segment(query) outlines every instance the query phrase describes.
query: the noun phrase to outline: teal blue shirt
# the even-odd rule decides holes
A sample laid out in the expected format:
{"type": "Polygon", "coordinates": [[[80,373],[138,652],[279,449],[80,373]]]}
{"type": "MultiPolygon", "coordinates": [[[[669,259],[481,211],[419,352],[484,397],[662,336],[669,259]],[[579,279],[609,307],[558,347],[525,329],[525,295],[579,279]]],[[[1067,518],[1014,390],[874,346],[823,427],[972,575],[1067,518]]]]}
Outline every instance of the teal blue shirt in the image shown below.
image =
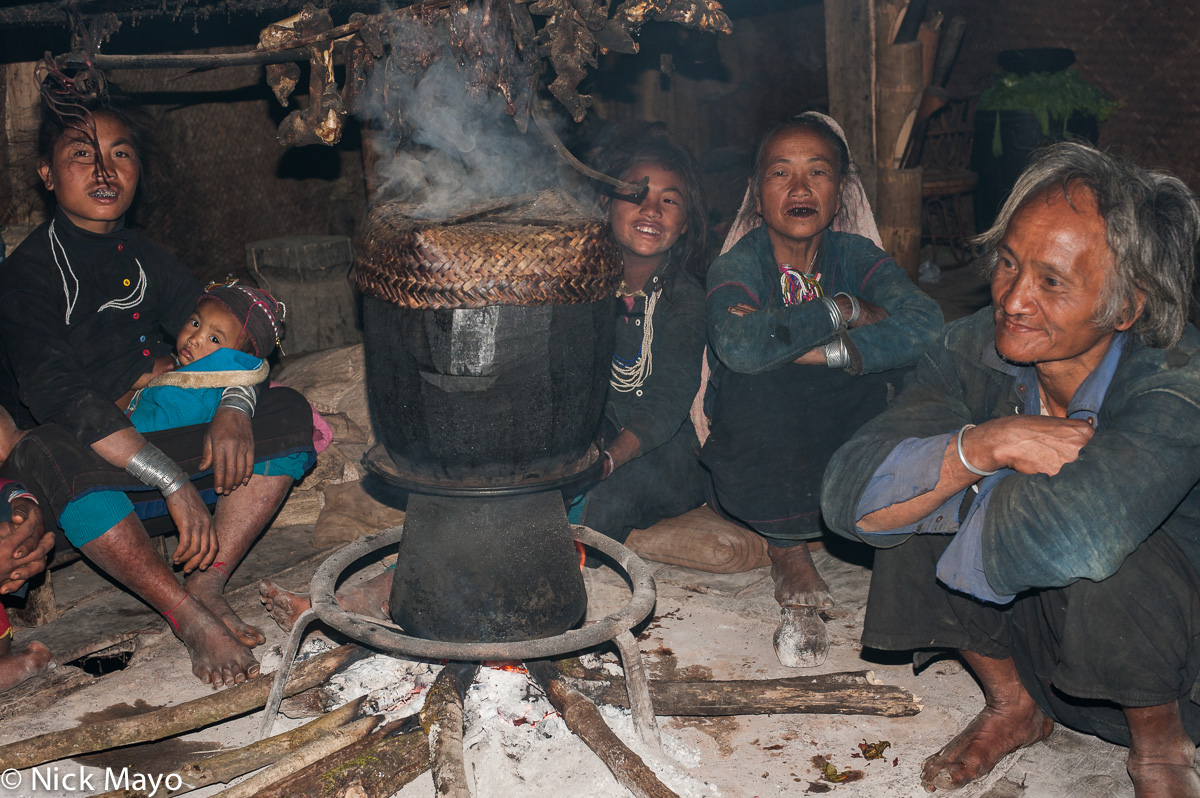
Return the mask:
{"type": "MultiPolygon", "coordinates": [[[[773,370],[834,339],[834,329],[824,303],[810,301],[788,307],[783,304],[778,265],[765,227],[760,226],[746,234],[732,249],[713,263],[707,278],[707,325],[709,342],[720,362],[733,371],[753,374],[773,370]],[[727,310],[737,304],[748,304],[760,311],[739,316],[727,310]]],[[[854,373],[874,373],[912,365],[935,339],[943,323],[939,305],[913,283],[892,258],[864,237],[828,230],[823,235],[820,253],[814,267],[826,297],[842,292],[863,298],[887,312],[889,317],[873,325],[850,329],[847,336],[862,362],[854,373]]]]}

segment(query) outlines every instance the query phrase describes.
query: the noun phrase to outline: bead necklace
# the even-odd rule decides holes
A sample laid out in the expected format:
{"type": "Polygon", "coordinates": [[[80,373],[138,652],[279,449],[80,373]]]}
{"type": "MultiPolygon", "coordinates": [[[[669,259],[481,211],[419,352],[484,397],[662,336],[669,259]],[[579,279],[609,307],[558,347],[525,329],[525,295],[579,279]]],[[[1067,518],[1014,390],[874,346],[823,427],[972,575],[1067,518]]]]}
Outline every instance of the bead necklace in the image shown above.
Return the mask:
{"type": "Polygon", "coordinates": [[[652,374],[653,315],[662,290],[658,288],[647,294],[643,291],[630,292],[623,280],[617,296],[646,296],[646,302],[643,321],[643,335],[638,354],[633,360],[620,358],[614,351],[612,371],[610,382],[611,387],[618,392],[625,393],[641,388],[645,381],[652,374]]]}
{"type": "Polygon", "coordinates": [[[785,306],[793,306],[823,296],[823,289],[820,284],[821,274],[812,272],[819,252],[819,247],[814,253],[806,273],[801,273],[788,264],[776,261],[780,271],[780,283],[783,301],[785,306]]]}

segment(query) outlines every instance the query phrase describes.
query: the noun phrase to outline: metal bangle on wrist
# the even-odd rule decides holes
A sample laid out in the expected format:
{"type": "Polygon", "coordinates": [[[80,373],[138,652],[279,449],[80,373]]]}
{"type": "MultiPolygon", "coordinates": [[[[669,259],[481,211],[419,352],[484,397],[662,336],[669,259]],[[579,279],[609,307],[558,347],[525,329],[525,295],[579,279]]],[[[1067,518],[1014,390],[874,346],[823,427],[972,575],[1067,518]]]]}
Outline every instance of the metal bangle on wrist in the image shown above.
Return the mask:
{"type": "Polygon", "coordinates": [[[822,351],[825,357],[828,368],[844,368],[848,366],[850,362],[850,356],[844,341],[840,336],[822,347],[822,351]]]}
{"type": "Polygon", "coordinates": [[[966,458],[963,446],[963,436],[966,431],[975,427],[975,424],[965,424],[958,432],[956,438],[956,443],[957,453],[961,463],[969,472],[977,476],[986,477],[996,474],[999,471],[986,471],[979,469],[971,464],[966,458]]]}
{"type": "Polygon", "coordinates": [[[219,408],[233,408],[245,413],[253,419],[256,406],[257,393],[253,387],[245,386],[232,386],[224,389],[218,405],[219,408]]]}
{"type": "Polygon", "coordinates": [[[834,295],[834,299],[840,296],[846,297],[851,305],[851,312],[849,318],[845,319],[846,326],[851,326],[859,319],[861,308],[859,301],[856,297],[845,292],[839,292],[834,295]]]}
{"type": "Polygon", "coordinates": [[[167,455],[151,443],[146,443],[130,460],[126,467],[125,471],[147,486],[158,489],[165,498],[179,489],[189,481],[187,473],[167,455]]]}
{"type": "Polygon", "coordinates": [[[824,305],[830,317],[831,322],[833,326],[833,331],[835,335],[839,335],[847,329],[847,323],[836,301],[828,296],[819,298],[824,305]]]}

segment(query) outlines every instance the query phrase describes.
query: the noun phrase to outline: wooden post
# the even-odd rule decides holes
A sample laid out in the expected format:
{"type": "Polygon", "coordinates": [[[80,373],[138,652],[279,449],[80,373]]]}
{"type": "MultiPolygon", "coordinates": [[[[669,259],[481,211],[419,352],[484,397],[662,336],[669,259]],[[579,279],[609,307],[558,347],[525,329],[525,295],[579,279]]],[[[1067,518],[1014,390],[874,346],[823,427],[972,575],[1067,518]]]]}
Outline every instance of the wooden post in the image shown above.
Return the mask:
{"type": "Polygon", "coordinates": [[[851,153],[855,156],[867,197],[873,203],[877,200],[874,158],[875,148],[875,32],[874,0],[824,0],[826,53],[830,115],[841,125],[847,137],[851,153]]]}
{"type": "Polygon", "coordinates": [[[44,221],[37,195],[26,187],[37,177],[26,171],[32,155],[23,143],[33,141],[38,126],[40,101],[33,61],[0,65],[0,103],[4,122],[0,130],[0,207],[0,224],[19,226],[35,226],[44,221]]]}
{"type": "Polygon", "coordinates": [[[897,170],[881,166],[878,171],[879,200],[875,208],[877,222],[884,248],[906,272],[913,281],[918,281],[919,249],[921,229],[921,204],[922,168],[897,170]]]}
{"type": "Polygon", "coordinates": [[[918,101],[924,90],[922,47],[920,39],[900,44],[891,44],[890,32],[904,5],[896,0],[879,0],[875,16],[877,73],[876,84],[876,123],[877,197],[875,213],[884,249],[893,256],[914,282],[917,278],[921,221],[921,169],[898,170],[896,161],[914,127],[918,101]]]}

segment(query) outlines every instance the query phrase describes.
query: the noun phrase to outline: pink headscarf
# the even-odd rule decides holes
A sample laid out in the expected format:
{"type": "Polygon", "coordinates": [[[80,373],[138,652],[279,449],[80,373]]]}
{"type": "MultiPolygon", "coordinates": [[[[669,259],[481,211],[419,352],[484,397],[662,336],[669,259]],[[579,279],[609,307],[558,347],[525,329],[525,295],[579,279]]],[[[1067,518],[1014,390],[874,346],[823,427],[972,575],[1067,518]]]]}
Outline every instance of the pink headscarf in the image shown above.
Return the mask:
{"type": "MultiPolygon", "coordinates": [[[[854,161],[850,154],[851,168],[844,177],[841,195],[841,207],[828,228],[840,232],[848,232],[866,237],[882,248],[882,242],[861,179],[853,167],[854,161]]],[[[756,208],[756,203],[752,188],[748,186],[741,206],[720,251],[722,255],[729,251],[744,235],[762,224],[762,219],[756,208]]],[[[703,410],[705,392],[710,376],[706,348],[703,359],[700,388],[692,404],[690,416],[702,446],[709,435],[709,424],[703,410]]],[[[795,120],[811,119],[824,123],[841,138],[849,154],[849,147],[844,132],[838,123],[826,115],[811,111],[796,115],[795,120]]]]}

